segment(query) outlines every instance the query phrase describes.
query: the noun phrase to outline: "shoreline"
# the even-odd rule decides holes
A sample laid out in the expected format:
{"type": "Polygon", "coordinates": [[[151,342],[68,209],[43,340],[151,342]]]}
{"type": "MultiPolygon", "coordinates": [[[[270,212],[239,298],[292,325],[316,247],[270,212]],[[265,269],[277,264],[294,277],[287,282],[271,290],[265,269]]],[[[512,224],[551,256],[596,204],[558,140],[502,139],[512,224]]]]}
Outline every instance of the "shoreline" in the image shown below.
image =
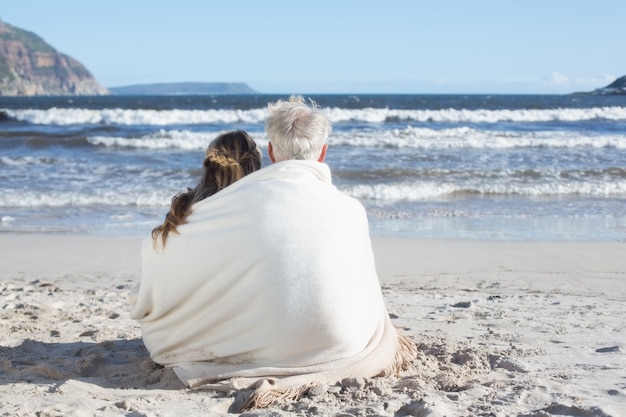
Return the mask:
{"type": "MultiPolygon", "coordinates": [[[[386,218],[377,217],[374,213],[368,213],[371,236],[376,237],[424,240],[494,241],[503,242],[553,241],[564,242],[581,241],[588,242],[606,241],[611,242],[626,242],[626,216],[617,214],[613,217],[601,216],[586,216],[580,217],[568,215],[553,217],[492,217],[476,218],[427,216],[418,219],[386,218]]],[[[63,209],[46,209],[46,219],[34,219],[27,215],[6,214],[0,218],[0,234],[52,236],[57,235],[73,235],[123,237],[141,237],[148,236],[154,226],[159,224],[168,208],[164,207],[157,212],[151,212],[148,218],[145,213],[132,212],[89,215],[69,220],[64,212],[63,218],[58,217],[63,209]]]]}
{"type": "MultiPolygon", "coordinates": [[[[446,415],[613,416],[626,415],[626,379],[622,373],[626,362],[626,324],[623,319],[623,306],[626,301],[626,242],[609,241],[500,241],[371,237],[383,293],[394,323],[417,340],[420,348],[416,370],[400,380],[376,379],[359,384],[358,390],[344,384],[339,393],[328,392],[266,410],[251,410],[253,416],[334,415],[338,414],[442,416],[446,415]]],[[[139,279],[141,237],[18,234],[0,234],[0,329],[5,336],[0,344],[0,404],[7,415],[21,416],[92,415],[102,416],[133,415],[225,415],[233,397],[182,389],[170,372],[151,363],[141,341],[139,326],[128,317],[127,293],[139,279]]]]}

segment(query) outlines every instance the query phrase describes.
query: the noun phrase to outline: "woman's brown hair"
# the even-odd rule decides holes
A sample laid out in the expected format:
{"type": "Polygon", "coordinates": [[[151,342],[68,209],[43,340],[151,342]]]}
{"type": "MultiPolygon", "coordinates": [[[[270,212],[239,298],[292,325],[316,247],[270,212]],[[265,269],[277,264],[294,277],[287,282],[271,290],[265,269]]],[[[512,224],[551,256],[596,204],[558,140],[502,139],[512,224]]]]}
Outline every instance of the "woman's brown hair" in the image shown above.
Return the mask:
{"type": "Polygon", "coordinates": [[[191,212],[192,205],[212,195],[261,167],[261,154],[256,144],[246,131],[238,130],[222,134],[213,140],[208,147],[204,158],[202,178],[196,187],[175,195],[172,200],[170,210],[166,215],[163,224],[152,230],[152,235],[155,245],[160,237],[163,249],[170,233],[178,234],[178,226],[187,223],[186,219],[191,212]]]}

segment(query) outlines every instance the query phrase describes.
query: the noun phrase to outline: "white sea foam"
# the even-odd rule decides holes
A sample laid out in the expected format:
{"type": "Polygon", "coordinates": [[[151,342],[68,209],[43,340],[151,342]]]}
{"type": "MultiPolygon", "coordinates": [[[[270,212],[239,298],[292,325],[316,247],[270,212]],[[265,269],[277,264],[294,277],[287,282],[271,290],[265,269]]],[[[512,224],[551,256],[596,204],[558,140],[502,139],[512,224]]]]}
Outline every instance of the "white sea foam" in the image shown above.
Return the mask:
{"type": "Polygon", "coordinates": [[[606,135],[590,134],[586,132],[542,131],[502,131],[482,130],[466,127],[443,129],[417,128],[409,126],[405,128],[381,131],[375,130],[363,130],[333,133],[328,142],[334,145],[373,147],[385,147],[434,149],[457,148],[514,148],[531,147],[564,148],[587,147],[597,148],[610,147],[621,149],[626,149],[626,134],[606,135]]]}
{"type": "Polygon", "coordinates": [[[202,132],[193,132],[185,130],[162,130],[158,132],[140,137],[133,138],[131,137],[120,137],[98,136],[86,138],[90,144],[108,147],[121,147],[136,148],[157,149],[174,148],[191,150],[207,148],[207,146],[215,136],[214,134],[202,132]]]}
{"type": "Polygon", "coordinates": [[[56,159],[45,157],[22,156],[18,157],[0,156],[0,165],[15,166],[15,167],[20,166],[36,165],[49,164],[53,163],[56,159]]]}
{"type": "Polygon", "coordinates": [[[460,182],[443,184],[430,182],[424,182],[393,184],[363,184],[346,187],[342,190],[356,198],[391,202],[398,201],[417,201],[463,194],[501,195],[537,197],[548,196],[592,196],[597,197],[626,196],[626,181],[608,182],[594,182],[562,183],[554,182],[535,184],[529,184],[510,182],[502,182],[482,183],[474,185],[460,182]]]}
{"type": "MultiPolygon", "coordinates": [[[[112,147],[144,148],[147,149],[162,149],[173,148],[189,150],[205,149],[211,141],[223,132],[196,132],[188,130],[169,130],[161,129],[157,132],[139,137],[123,137],[95,136],[87,138],[88,143],[99,146],[112,147]]],[[[253,137],[259,146],[267,145],[267,141],[264,134],[260,134],[253,137]]]]}
{"type": "Polygon", "coordinates": [[[70,191],[50,191],[45,193],[34,191],[5,190],[0,196],[0,207],[26,208],[59,207],[117,206],[143,206],[148,207],[161,206],[165,206],[169,204],[173,195],[165,190],[146,190],[142,193],[136,192],[125,192],[118,190],[99,190],[94,193],[82,193],[70,191]]]}
{"type": "MultiPolygon", "coordinates": [[[[342,191],[356,198],[386,202],[405,201],[420,201],[434,198],[473,194],[492,195],[526,196],[530,197],[557,196],[622,197],[626,197],[626,181],[616,181],[546,182],[532,184],[501,180],[496,182],[474,184],[461,182],[447,183],[425,182],[403,183],[366,184],[339,187],[342,191]]],[[[145,189],[140,192],[131,190],[107,189],[94,192],[52,191],[46,192],[7,190],[0,195],[0,207],[27,208],[60,207],[117,206],[144,207],[165,207],[170,203],[173,193],[163,189],[145,189]]],[[[2,221],[12,221],[8,218],[2,221]]]]}
{"type": "Polygon", "coordinates": [[[409,110],[382,108],[346,109],[337,107],[325,110],[332,122],[338,122],[351,120],[375,123],[381,123],[391,119],[424,122],[485,123],[512,122],[580,121],[597,119],[616,120],[626,120],[626,107],[605,107],[574,109],[570,108],[552,109],[487,110],[481,109],[476,110],[458,109],[424,110],[409,110]]]}
{"type": "MultiPolygon", "coordinates": [[[[411,110],[380,108],[348,109],[335,107],[322,109],[332,122],[361,121],[376,124],[391,120],[425,122],[474,123],[522,122],[539,122],[560,121],[569,122],[599,119],[608,120],[626,120],[626,107],[610,107],[545,109],[491,110],[479,109],[475,110],[459,109],[424,110],[411,110]]],[[[264,108],[244,110],[209,109],[205,110],[189,110],[175,109],[171,110],[125,109],[117,108],[109,109],[55,108],[48,109],[2,109],[7,115],[20,121],[36,124],[67,125],[78,124],[157,125],[155,126],[173,125],[231,123],[262,123],[268,111],[264,108]]]]}
{"type": "Polygon", "coordinates": [[[44,110],[36,109],[14,110],[4,109],[7,115],[20,121],[36,124],[63,125],[84,124],[148,125],[154,125],[158,126],[169,125],[235,123],[259,123],[263,121],[265,116],[265,109],[239,110],[211,109],[207,110],[183,110],[179,109],[169,110],[125,109],[100,109],[96,110],[72,108],[53,108],[44,110]]]}
{"type": "MultiPolygon", "coordinates": [[[[404,129],[334,131],[328,141],[330,145],[334,145],[379,148],[383,147],[429,149],[464,148],[488,149],[525,148],[565,148],[588,147],[594,148],[613,147],[626,150],[626,134],[604,135],[590,134],[585,132],[541,131],[500,131],[482,130],[466,127],[443,129],[417,128],[409,126],[404,129]]],[[[189,150],[204,149],[217,136],[223,132],[196,132],[188,130],[168,130],[162,129],[157,132],[138,137],[93,136],[86,139],[90,144],[99,146],[156,149],[176,148],[189,150]]],[[[265,133],[254,133],[254,138],[259,146],[267,146],[268,139],[265,133]]]]}

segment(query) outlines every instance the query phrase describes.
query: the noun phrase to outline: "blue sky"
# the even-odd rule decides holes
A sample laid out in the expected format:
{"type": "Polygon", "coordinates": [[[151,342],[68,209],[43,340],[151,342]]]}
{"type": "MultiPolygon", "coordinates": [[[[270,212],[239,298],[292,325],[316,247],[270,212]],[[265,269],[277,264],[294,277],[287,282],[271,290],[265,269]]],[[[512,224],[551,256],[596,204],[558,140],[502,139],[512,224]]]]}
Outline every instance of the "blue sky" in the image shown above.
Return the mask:
{"type": "Polygon", "coordinates": [[[197,81],[212,82],[244,82],[261,93],[323,93],[558,94],[590,90],[604,86],[626,73],[626,1],[620,0],[430,0],[317,0],[313,1],[205,0],[105,0],[5,0],[0,7],[0,20],[36,33],[58,50],[81,61],[100,83],[108,87],[145,83],[197,81]]]}

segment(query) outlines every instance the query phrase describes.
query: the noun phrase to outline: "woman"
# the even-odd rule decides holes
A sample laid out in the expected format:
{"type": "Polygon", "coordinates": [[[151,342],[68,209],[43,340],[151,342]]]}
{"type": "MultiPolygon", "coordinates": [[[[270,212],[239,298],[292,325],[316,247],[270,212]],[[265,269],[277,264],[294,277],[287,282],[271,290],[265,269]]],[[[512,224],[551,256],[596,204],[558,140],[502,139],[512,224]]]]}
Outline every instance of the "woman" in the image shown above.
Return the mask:
{"type": "Polygon", "coordinates": [[[153,229],[152,236],[155,247],[160,239],[162,248],[165,248],[169,234],[178,234],[178,226],[187,223],[187,218],[191,211],[193,204],[212,195],[249,174],[261,168],[261,154],[255,142],[245,131],[238,130],[225,133],[214,139],[208,147],[204,158],[202,178],[196,187],[173,197],[170,210],[166,215],[163,224],[153,229]]]}

